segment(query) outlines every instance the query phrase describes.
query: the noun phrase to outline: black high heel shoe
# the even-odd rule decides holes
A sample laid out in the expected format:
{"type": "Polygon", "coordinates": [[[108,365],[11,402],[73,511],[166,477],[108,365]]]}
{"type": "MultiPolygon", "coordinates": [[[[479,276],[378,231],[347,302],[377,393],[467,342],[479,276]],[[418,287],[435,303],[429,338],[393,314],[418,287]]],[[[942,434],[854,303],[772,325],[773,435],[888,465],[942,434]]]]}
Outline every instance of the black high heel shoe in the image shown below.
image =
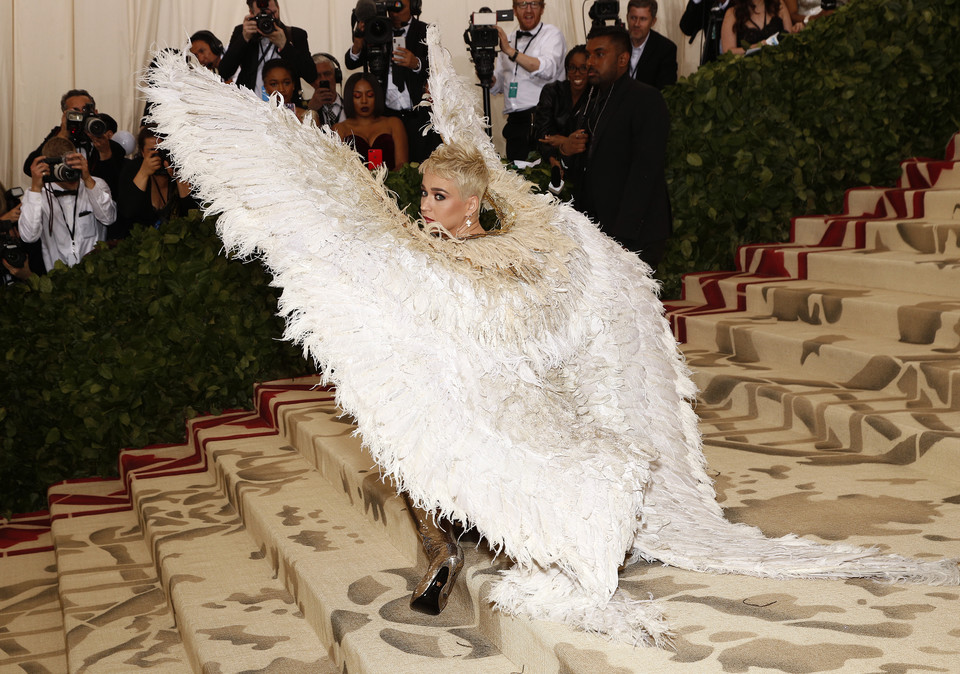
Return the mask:
{"type": "Polygon", "coordinates": [[[421,543],[429,561],[428,571],[414,589],[410,604],[411,610],[431,615],[437,615],[443,611],[464,562],[463,552],[450,533],[440,526],[430,514],[419,508],[414,508],[407,496],[407,503],[416,524],[421,543]]]}

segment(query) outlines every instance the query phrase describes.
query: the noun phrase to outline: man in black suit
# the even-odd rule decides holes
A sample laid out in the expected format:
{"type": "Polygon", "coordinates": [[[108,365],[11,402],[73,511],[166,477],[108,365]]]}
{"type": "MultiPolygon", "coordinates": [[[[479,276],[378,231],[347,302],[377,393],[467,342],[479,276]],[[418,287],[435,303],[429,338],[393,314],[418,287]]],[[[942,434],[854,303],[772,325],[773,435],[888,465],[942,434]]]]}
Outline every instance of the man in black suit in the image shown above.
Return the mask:
{"type": "Polygon", "coordinates": [[[303,29],[285,25],[280,19],[278,0],[246,0],[249,11],[242,24],[235,27],[228,46],[219,63],[219,72],[222,78],[229,79],[239,70],[234,82],[265,96],[262,77],[262,65],[271,59],[283,58],[295,67],[299,78],[312,82],[316,76],[316,71],[309,47],[307,33],[303,29]],[[263,24],[268,15],[272,20],[273,30],[266,32],[260,30],[258,23],[263,24]]]}
{"type": "Polygon", "coordinates": [[[672,217],[665,176],[666,148],[669,125],[669,115],[663,97],[657,89],[636,81],[629,76],[631,45],[628,33],[620,27],[602,27],[591,31],[587,41],[588,61],[588,79],[598,93],[586,116],[586,128],[575,131],[561,152],[567,155],[586,152],[585,170],[580,190],[576,197],[576,207],[599,223],[600,228],[655,269],[665,251],[666,243],[672,232],[672,217]]]}
{"type": "MultiPolygon", "coordinates": [[[[427,25],[419,19],[421,0],[401,0],[402,8],[397,11],[389,11],[389,18],[393,33],[393,42],[386,46],[391,56],[386,72],[385,101],[387,114],[399,117],[403,122],[408,137],[410,161],[424,161],[438,142],[436,136],[424,138],[421,129],[429,120],[429,113],[425,110],[416,108],[423,98],[429,71],[428,56],[426,42],[427,25]]],[[[353,38],[353,46],[345,53],[345,64],[348,69],[353,70],[363,66],[365,72],[374,70],[374,65],[369,57],[370,49],[366,44],[364,36],[367,22],[375,17],[376,7],[370,0],[359,0],[355,12],[358,21],[353,38]]],[[[373,73],[379,79],[383,73],[373,73]]]]}
{"type": "Polygon", "coordinates": [[[652,29],[656,23],[658,6],[657,0],[629,0],[627,11],[627,23],[632,49],[629,68],[630,75],[639,81],[659,89],[676,82],[678,75],[677,46],[670,40],[652,29]]]}

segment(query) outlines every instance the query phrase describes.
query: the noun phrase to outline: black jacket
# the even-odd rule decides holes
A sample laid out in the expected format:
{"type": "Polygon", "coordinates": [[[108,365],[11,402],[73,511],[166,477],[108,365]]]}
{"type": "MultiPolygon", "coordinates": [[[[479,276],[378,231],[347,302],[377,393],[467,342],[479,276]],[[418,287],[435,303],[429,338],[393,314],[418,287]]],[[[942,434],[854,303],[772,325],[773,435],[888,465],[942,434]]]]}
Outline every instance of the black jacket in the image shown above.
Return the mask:
{"type": "Polygon", "coordinates": [[[669,114],[663,97],[657,89],[634,80],[625,74],[616,81],[594,129],[587,152],[583,182],[577,198],[577,207],[597,221],[604,232],[632,249],[638,244],[668,239],[672,232],[672,217],[665,176],[666,148],[669,125],[669,114]]]}
{"type": "Polygon", "coordinates": [[[651,86],[662,89],[666,86],[676,83],[678,76],[677,47],[671,40],[656,32],[651,30],[634,74],[635,79],[651,86]]]}
{"type": "MultiPolygon", "coordinates": [[[[398,83],[402,82],[405,88],[409,90],[413,107],[421,102],[429,72],[428,54],[426,43],[427,24],[413,17],[405,38],[405,47],[420,59],[421,69],[417,72],[401,66],[391,65],[394,81],[398,83]]],[[[367,64],[367,51],[365,46],[358,57],[354,57],[350,48],[346,51],[344,61],[347,69],[354,70],[367,64]]]]}
{"type": "MultiPolygon", "coordinates": [[[[242,24],[235,27],[228,46],[219,65],[220,76],[225,79],[229,78],[240,68],[235,83],[250,89],[255,89],[258,71],[260,67],[260,40],[258,36],[252,37],[249,41],[245,41],[242,34],[243,28],[242,24]]],[[[279,53],[280,57],[290,62],[296,68],[298,77],[312,83],[316,78],[316,67],[310,52],[307,33],[301,28],[290,26],[283,26],[287,32],[287,43],[279,53]]]]}

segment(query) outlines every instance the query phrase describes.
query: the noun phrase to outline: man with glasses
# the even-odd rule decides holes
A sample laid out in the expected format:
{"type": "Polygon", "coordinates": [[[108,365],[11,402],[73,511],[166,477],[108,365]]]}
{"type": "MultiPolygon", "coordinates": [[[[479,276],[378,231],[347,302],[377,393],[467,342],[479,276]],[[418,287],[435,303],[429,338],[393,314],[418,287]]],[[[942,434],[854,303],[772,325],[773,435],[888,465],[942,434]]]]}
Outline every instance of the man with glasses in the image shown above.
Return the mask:
{"type": "Polygon", "coordinates": [[[508,36],[501,26],[497,26],[500,39],[500,49],[494,83],[490,93],[504,95],[504,112],[507,118],[503,131],[507,157],[512,160],[526,160],[529,152],[536,149],[537,140],[533,131],[533,117],[543,86],[564,77],[563,64],[566,48],[565,38],[558,27],[541,22],[544,4],[541,0],[514,0],[513,8],[519,28],[508,36]]]}

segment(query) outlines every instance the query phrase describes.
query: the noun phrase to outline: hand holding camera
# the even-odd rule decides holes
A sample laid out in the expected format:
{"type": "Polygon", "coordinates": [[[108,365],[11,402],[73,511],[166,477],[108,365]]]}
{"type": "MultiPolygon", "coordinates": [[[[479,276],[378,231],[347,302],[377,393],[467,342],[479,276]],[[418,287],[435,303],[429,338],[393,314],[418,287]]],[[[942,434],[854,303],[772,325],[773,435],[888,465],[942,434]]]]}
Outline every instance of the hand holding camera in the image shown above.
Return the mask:
{"type": "Polygon", "coordinates": [[[286,46],[287,39],[286,34],[279,19],[269,8],[269,0],[257,0],[255,10],[246,16],[243,23],[242,33],[244,40],[248,42],[255,37],[267,37],[280,51],[286,46]]]}

